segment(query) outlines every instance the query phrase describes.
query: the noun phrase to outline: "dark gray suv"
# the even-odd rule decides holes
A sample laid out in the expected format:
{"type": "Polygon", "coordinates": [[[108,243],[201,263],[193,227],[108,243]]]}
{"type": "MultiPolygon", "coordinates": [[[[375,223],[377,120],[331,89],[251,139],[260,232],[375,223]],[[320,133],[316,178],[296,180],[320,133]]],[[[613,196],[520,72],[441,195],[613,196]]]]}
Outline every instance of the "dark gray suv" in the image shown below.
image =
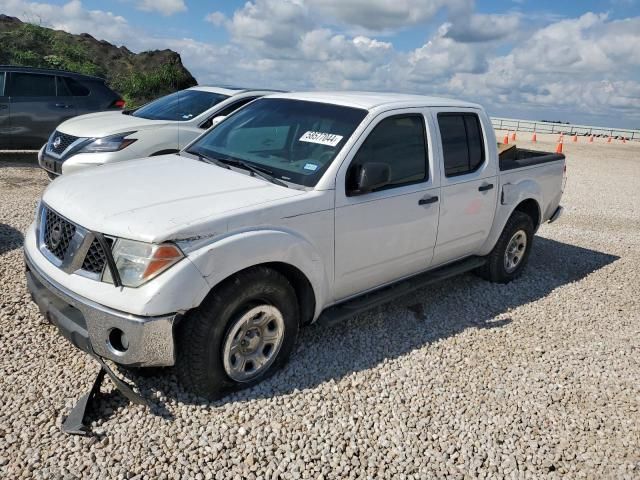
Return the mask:
{"type": "Polygon", "coordinates": [[[113,109],[122,109],[125,103],[120,96],[105,85],[105,80],[95,77],[57,70],[12,66],[0,66],[0,149],[25,149],[40,148],[47,140],[52,131],[62,122],[77,115],[113,109]]]}

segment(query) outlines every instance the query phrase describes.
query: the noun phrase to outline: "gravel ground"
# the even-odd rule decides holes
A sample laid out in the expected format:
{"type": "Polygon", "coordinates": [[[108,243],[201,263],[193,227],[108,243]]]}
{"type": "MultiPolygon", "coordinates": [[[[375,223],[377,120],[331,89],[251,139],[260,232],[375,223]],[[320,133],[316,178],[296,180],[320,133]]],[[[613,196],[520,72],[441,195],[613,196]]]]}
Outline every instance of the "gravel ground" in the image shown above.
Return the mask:
{"type": "MultiPolygon", "coordinates": [[[[399,301],[329,329],[314,327],[304,330],[291,363],[281,373],[253,389],[209,404],[180,390],[171,371],[135,380],[153,404],[152,410],[126,403],[107,381],[93,419],[94,438],[64,436],[60,430],[61,418],[90,386],[98,366],[68,344],[30,303],[22,273],[21,236],[31,221],[36,201],[48,181],[43,173],[32,167],[0,162],[0,476],[7,478],[434,478],[640,478],[640,143],[587,145],[582,137],[579,144],[566,141],[569,181],[563,202],[568,211],[558,223],[540,228],[526,275],[507,286],[490,284],[469,274],[419,291],[399,301]]],[[[539,148],[553,149],[556,137],[540,138],[539,148]]]]}

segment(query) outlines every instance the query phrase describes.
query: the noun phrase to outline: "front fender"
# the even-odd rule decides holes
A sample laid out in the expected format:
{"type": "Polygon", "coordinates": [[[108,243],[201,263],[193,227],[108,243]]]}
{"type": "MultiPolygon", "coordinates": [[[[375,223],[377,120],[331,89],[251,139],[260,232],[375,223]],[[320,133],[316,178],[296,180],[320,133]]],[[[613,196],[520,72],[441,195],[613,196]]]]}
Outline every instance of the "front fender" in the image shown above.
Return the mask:
{"type": "Polygon", "coordinates": [[[499,199],[492,227],[485,243],[478,254],[482,256],[491,252],[502,232],[508,220],[519,204],[526,200],[534,200],[538,206],[539,214],[541,219],[540,205],[542,204],[542,193],[539,184],[531,180],[526,179],[516,183],[506,183],[502,185],[499,199]]]}
{"type": "Polygon", "coordinates": [[[288,264],[300,270],[309,281],[313,289],[316,301],[316,308],[314,319],[319,315],[323,307],[327,303],[330,290],[325,266],[322,257],[316,248],[307,240],[294,232],[283,229],[269,229],[251,230],[233,233],[227,235],[189,254],[189,258],[200,271],[208,284],[212,288],[239,271],[262,264],[277,262],[288,264]]]}

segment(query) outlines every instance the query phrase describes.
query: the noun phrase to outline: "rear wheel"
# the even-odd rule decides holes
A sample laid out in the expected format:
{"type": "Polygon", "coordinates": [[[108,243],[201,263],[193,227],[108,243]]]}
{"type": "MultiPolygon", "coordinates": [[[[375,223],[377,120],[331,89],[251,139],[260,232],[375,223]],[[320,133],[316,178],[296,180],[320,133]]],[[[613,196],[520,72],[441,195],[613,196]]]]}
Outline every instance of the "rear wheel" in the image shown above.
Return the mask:
{"type": "Polygon", "coordinates": [[[521,275],[527,264],[533,242],[534,226],[531,217],[521,211],[515,211],[507,222],[494,248],[486,258],[486,264],[478,270],[478,274],[489,281],[500,283],[508,283],[521,275]]]}
{"type": "Polygon", "coordinates": [[[249,387],[270,376],[285,364],[293,349],[299,328],[299,312],[295,291],[287,279],[279,273],[264,267],[258,267],[238,274],[215,289],[207,298],[200,307],[189,313],[178,327],[177,343],[178,351],[176,366],[179,379],[188,390],[209,398],[218,398],[227,393],[249,387]]]}

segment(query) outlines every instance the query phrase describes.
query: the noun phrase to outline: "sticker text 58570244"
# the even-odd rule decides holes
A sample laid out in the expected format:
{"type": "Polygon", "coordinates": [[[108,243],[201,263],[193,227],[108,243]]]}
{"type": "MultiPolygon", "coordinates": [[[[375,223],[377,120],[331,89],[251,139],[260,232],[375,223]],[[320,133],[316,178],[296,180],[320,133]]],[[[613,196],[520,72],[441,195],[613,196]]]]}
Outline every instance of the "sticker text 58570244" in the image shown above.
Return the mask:
{"type": "Polygon", "coordinates": [[[342,140],[343,136],[334,134],[321,132],[308,131],[301,137],[300,137],[299,141],[320,144],[329,146],[334,147],[342,140]]]}

